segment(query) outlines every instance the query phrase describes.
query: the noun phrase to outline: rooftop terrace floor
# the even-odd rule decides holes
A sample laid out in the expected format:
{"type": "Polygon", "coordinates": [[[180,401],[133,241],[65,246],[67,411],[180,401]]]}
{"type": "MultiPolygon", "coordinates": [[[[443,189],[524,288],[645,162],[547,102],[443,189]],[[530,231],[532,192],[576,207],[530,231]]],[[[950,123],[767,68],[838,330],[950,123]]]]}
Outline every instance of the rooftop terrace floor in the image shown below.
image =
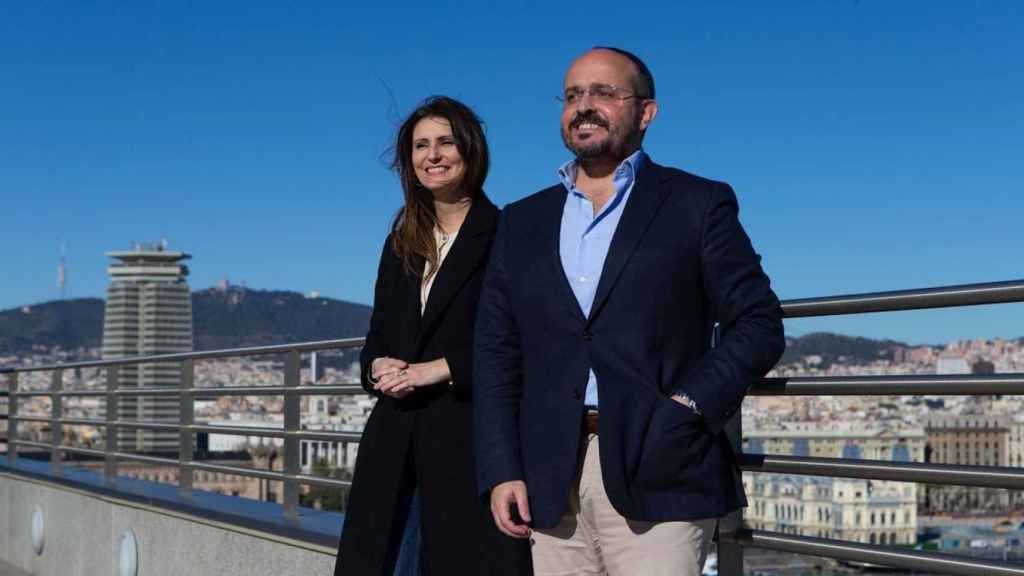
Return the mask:
{"type": "Polygon", "coordinates": [[[7,562],[0,561],[0,576],[30,576],[29,573],[23,571],[6,563],[7,562]]]}

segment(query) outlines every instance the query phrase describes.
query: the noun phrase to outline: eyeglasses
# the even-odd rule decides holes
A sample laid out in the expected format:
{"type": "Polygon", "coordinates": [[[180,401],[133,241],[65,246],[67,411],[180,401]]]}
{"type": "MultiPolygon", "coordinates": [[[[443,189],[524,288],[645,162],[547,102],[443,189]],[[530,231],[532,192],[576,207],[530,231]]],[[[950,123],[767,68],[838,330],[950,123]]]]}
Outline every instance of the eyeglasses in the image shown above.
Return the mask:
{"type": "Polygon", "coordinates": [[[649,97],[639,95],[627,90],[613,85],[605,84],[593,84],[587,88],[572,87],[566,90],[562,95],[555,98],[566,107],[574,106],[580,102],[584,95],[588,95],[592,100],[604,104],[609,104],[615,101],[619,101],[632,98],[645,99],[649,97]]]}

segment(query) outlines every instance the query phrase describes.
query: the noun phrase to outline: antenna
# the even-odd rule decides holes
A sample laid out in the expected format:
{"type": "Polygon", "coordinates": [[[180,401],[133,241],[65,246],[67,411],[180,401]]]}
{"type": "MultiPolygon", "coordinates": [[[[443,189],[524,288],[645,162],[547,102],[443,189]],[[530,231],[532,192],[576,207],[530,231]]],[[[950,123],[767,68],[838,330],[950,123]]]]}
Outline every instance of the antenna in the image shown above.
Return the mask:
{"type": "Polygon", "coordinates": [[[57,272],[57,286],[60,291],[60,299],[65,300],[66,278],[67,280],[66,271],[66,245],[63,239],[61,241],[61,255],[57,272]]]}

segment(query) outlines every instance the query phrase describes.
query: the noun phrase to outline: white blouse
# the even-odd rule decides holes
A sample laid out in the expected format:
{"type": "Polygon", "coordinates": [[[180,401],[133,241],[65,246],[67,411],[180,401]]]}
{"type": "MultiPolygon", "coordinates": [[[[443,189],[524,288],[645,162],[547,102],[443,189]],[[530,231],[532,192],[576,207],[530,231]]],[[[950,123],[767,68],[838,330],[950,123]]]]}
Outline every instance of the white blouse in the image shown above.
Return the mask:
{"type": "MultiPolygon", "coordinates": [[[[447,234],[439,227],[435,227],[434,232],[435,244],[437,248],[438,260],[437,270],[439,270],[455,241],[458,231],[452,234],[447,234]]],[[[437,271],[431,271],[429,262],[426,262],[421,285],[421,315],[423,314],[433,283],[437,276],[437,271]]]]}

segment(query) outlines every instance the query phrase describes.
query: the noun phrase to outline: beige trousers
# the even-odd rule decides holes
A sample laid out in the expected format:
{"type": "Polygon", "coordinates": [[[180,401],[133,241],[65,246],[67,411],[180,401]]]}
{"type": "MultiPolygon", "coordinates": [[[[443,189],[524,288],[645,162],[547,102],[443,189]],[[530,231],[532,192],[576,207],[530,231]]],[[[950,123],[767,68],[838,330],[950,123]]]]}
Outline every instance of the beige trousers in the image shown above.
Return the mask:
{"type": "Polygon", "coordinates": [[[717,518],[685,522],[647,522],[630,520],[619,515],[611,505],[604,488],[601,473],[597,434],[587,437],[579,479],[571,491],[569,509],[555,528],[532,531],[531,544],[535,576],[607,575],[612,576],[700,576],[709,546],[718,522],[717,518]]]}

